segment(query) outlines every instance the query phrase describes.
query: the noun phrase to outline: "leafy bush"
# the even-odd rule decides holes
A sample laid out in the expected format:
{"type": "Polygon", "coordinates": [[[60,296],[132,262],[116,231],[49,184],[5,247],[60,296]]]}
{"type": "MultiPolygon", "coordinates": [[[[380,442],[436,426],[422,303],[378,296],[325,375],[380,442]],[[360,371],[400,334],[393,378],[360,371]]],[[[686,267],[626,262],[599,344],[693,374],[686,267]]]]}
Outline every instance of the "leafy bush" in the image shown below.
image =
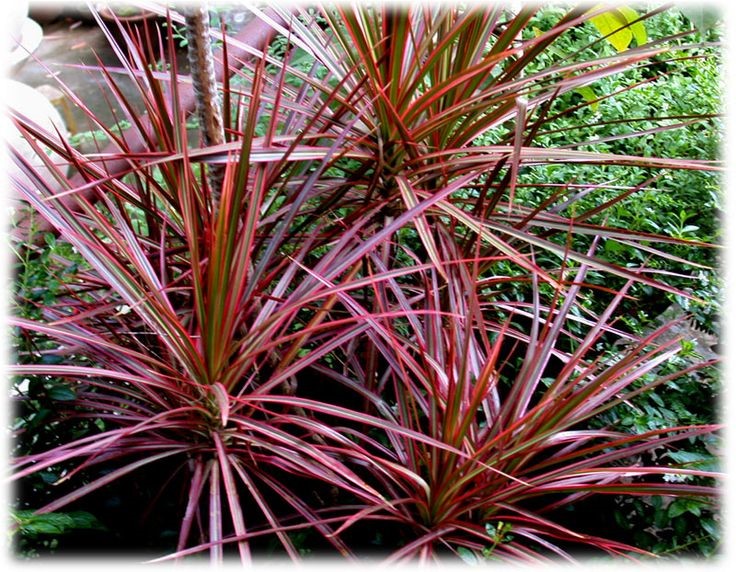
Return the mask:
{"type": "Polygon", "coordinates": [[[11,516],[17,527],[17,531],[20,536],[17,543],[19,550],[30,556],[38,555],[34,548],[29,548],[29,545],[40,543],[45,547],[53,550],[58,544],[58,536],[66,534],[76,530],[105,529],[91,513],[79,511],[68,513],[36,514],[31,510],[15,511],[11,516]]]}
{"type": "Polygon", "coordinates": [[[682,442],[714,435],[716,424],[594,426],[621,405],[656,392],[709,362],[664,369],[681,350],[680,340],[656,341],[671,323],[650,334],[621,330],[615,316],[637,286],[687,297],[687,292],[650,273],[672,246],[694,250],[700,243],[609,225],[604,214],[624,204],[632,190],[595,179],[583,192],[522,179],[525,171],[571,166],[584,178],[588,167],[630,171],[636,188],[647,186],[645,171],[716,171],[718,163],[698,157],[652,157],[624,151],[578,150],[580,141],[547,136],[561,117],[578,118],[579,105],[566,98],[666,52],[668,37],[610,54],[600,36],[573,61],[557,54],[555,44],[607,10],[578,8],[560,14],[526,6],[515,14],[505,9],[326,7],[319,11],[278,7],[254,10],[254,30],[287,38],[283,48],[249,47],[250,60],[228,59],[224,95],[225,143],[199,148],[189,143],[183,103],[188,85],[173,60],[150,64],[144,42],[122,30],[126,44],[116,48],[127,74],[138,83],[148,123],[130,111],[135,107],[114,88],[114,75],[100,70],[131,126],[123,135],[89,117],[112,142],[102,155],[82,153],[16,116],[16,125],[47,163],[51,179],[15,155],[17,192],[86,265],[35,314],[14,316],[13,323],[24,334],[54,339],[56,361],[19,360],[12,372],[32,380],[62,380],[75,398],[53,404],[55,441],[30,446],[28,430],[19,434],[14,478],[25,484],[52,473],[54,487],[24,486],[22,500],[38,517],[113,499],[96,517],[112,531],[134,522],[128,541],[170,559],[208,551],[214,563],[233,553],[245,561],[274,553],[296,559],[323,552],[363,558],[377,549],[391,561],[456,556],[526,562],[575,557],[580,546],[614,556],[637,557],[648,553],[617,538],[605,538],[572,515],[591,498],[672,498],[672,518],[701,511],[718,492],[714,467],[690,465],[682,442]],[[641,250],[653,262],[617,263],[606,244],[641,250]],[[48,145],[76,171],[70,177],[42,151],[48,145]],[[605,350],[616,337],[628,342],[613,356],[605,350]],[[539,34],[532,28],[538,14],[549,20],[539,34]],[[606,199],[590,204],[594,191],[606,199]],[[478,145],[490,133],[496,142],[478,145]]]}

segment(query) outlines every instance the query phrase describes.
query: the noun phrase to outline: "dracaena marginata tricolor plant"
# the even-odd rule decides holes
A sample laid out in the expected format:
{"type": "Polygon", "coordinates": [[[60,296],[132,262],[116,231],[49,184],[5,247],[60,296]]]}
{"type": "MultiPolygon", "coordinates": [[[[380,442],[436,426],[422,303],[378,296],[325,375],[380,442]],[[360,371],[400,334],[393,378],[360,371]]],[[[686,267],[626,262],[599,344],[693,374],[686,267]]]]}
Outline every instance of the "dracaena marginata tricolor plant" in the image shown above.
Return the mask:
{"type": "MultiPolygon", "coordinates": [[[[675,427],[638,434],[588,424],[596,416],[677,376],[652,374],[679,350],[679,341],[656,343],[658,331],[641,340],[616,325],[617,310],[638,286],[680,292],[645,266],[615,266],[598,253],[603,240],[638,246],[652,259],[684,261],[667,252],[677,239],[606,226],[604,212],[673,169],[718,169],[711,161],[580,151],[573,145],[539,148],[535,137],[557,119],[587,104],[562,105],[571,92],[651,60],[668,49],[670,39],[652,40],[615,53],[558,55],[554,42],[607,10],[573,7],[550,27],[530,33],[541,7],[352,5],[289,8],[250,8],[259,46],[211,32],[224,46],[218,51],[224,134],[222,140],[198,139],[186,127],[192,109],[189,76],[177,67],[173,39],[136,34],[123,25],[116,36],[100,21],[121,65],[97,69],[111,101],[131,126],[122,133],[100,122],[69,89],[66,94],[110,140],[95,153],[83,153],[17,114],[14,122],[46,165],[42,171],[15,154],[14,188],[38,218],[85,261],[39,319],[10,318],[22,335],[53,340],[54,361],[21,360],[10,369],[20,377],[63,380],[75,398],[57,402],[54,422],[63,436],[87,419],[97,427],[60,442],[18,445],[13,478],[23,484],[51,470],[57,479],[35,510],[43,514],[70,508],[133,478],[157,486],[146,512],[173,506],[178,528],[164,560],[207,552],[215,563],[231,553],[246,562],[262,553],[302,558],[304,533],[318,552],[356,559],[369,547],[371,529],[392,531],[382,548],[390,560],[434,558],[492,547],[491,557],[522,562],[572,557],[576,545],[615,555],[640,558],[643,551],[562,523],[557,514],[593,495],[716,496],[716,473],[673,466],[648,454],[715,431],[715,426],[675,427]],[[635,188],[608,185],[541,186],[538,204],[523,200],[522,170],[558,163],[642,168],[649,172],[635,188]],[[140,87],[137,102],[116,87],[120,73],[140,87]],[[602,342],[627,339],[616,354],[604,354],[602,342]],[[581,199],[598,192],[607,197],[592,207],[581,199]],[[662,477],[674,474],[693,477],[682,482],[662,477]],[[495,144],[477,144],[491,133],[495,144]]],[[[173,26],[184,23],[184,15],[148,4],[173,26]]]]}

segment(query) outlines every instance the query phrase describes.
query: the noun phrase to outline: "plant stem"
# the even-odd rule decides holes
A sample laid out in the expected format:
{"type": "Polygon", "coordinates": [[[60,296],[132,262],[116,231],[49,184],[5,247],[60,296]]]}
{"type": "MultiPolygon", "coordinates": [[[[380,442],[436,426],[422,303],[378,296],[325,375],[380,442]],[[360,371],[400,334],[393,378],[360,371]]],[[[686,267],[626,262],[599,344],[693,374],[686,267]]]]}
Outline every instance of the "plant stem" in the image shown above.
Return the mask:
{"type": "MultiPolygon", "coordinates": [[[[210,38],[209,14],[205,1],[199,5],[188,8],[185,16],[186,28],[186,35],[188,42],[188,57],[196,102],[196,107],[200,122],[200,131],[203,144],[207,146],[223,144],[225,140],[222,113],[218,97],[213,55],[210,38]]],[[[224,165],[208,165],[208,178],[215,205],[219,202],[224,172],[224,165]]]]}

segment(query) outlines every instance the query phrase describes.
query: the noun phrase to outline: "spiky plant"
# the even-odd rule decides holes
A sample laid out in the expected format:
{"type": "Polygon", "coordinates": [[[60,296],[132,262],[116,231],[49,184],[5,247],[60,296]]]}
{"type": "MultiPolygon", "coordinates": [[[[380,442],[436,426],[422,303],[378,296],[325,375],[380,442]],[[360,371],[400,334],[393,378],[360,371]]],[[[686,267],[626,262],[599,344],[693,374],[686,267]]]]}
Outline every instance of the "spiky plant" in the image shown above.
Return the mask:
{"type": "Polygon", "coordinates": [[[37,513],[57,512],[134,476],[152,488],[150,514],[159,506],[176,506],[177,538],[165,559],[207,551],[215,563],[234,550],[245,563],[263,549],[301,558],[297,532],[312,534],[311,546],[352,558],[363,555],[379,526],[393,535],[382,543],[391,560],[475,551],[515,562],[570,556],[570,545],[586,545],[617,556],[642,551],[558,522],[559,510],[596,494],[713,496],[715,473],[645,461],[645,453],[715,431],[715,426],[674,427],[638,435],[586,425],[597,415],[670,379],[649,375],[677,351],[677,344],[634,339],[618,356],[605,356],[599,344],[605,338],[636,338],[615,326],[615,311],[636,284],[679,293],[644,267],[619,267],[597,253],[601,239],[637,246],[652,257],[673,258],[665,248],[682,240],[609,227],[598,216],[646,184],[624,190],[599,182],[570,197],[566,188],[538,187],[543,197],[534,204],[520,184],[521,170],[562,163],[639,167],[651,170],[716,169],[715,163],[690,159],[654,158],[535,146],[536,135],[558,115],[575,112],[564,97],[606,76],[643,64],[669,48],[664,38],[608,55],[554,55],[554,42],[608,9],[573,8],[548,29],[529,34],[540,8],[524,7],[514,14],[501,7],[339,5],[314,9],[252,8],[255,19],[279,37],[268,51],[224,42],[255,57],[225,60],[224,104],[227,141],[198,148],[189,143],[180,89],[187,83],[172,57],[155,67],[148,64],[143,39],[125,35],[126,46],[115,46],[127,75],[135,80],[155,134],[134,113],[105,66],[99,70],[133,125],[124,138],[100,122],[112,143],[103,155],[84,155],[18,116],[15,123],[44,159],[47,145],[76,171],[71,177],[47,158],[52,180],[16,155],[18,193],[87,263],[40,319],[13,318],[20,331],[55,339],[57,361],[13,365],[16,374],[66,380],[75,399],[57,403],[58,430],[94,418],[98,429],[16,456],[14,479],[28,482],[52,470],[59,479],[37,513]],[[208,184],[204,166],[222,168],[221,193],[208,184]],[[700,479],[700,484],[663,481],[672,473],[700,479]],[[583,197],[605,190],[606,200],[586,207],[583,197]],[[478,146],[479,138],[491,135],[496,143],[478,146]]]}

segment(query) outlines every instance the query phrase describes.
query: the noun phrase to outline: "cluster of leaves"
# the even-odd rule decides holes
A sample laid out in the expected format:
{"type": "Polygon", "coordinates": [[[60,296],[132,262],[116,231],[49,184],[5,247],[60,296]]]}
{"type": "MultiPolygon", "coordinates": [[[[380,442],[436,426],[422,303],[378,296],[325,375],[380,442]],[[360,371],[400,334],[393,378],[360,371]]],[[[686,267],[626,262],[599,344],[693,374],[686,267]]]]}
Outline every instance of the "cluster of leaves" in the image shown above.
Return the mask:
{"type": "Polygon", "coordinates": [[[68,513],[36,514],[30,510],[20,510],[12,512],[11,516],[16,526],[16,533],[21,537],[16,547],[28,557],[39,556],[35,546],[39,545],[48,550],[54,550],[59,545],[59,536],[80,530],[105,530],[104,526],[90,513],[82,511],[77,511],[68,513]]]}
{"type": "MultiPolygon", "coordinates": [[[[716,32],[713,28],[680,38],[681,50],[674,49],[614,76],[603,78],[591,87],[569,93],[558,100],[555,111],[561,111],[537,137],[536,142],[543,147],[571,146],[597,152],[630,153],[654,157],[698,157],[716,160],[721,142],[719,54],[715,44],[716,32]],[[693,40],[703,42],[693,48],[693,40]]],[[[605,187],[613,182],[623,188],[640,186],[626,202],[619,202],[598,216],[608,224],[637,231],[661,233],[689,240],[712,242],[720,240],[719,214],[722,208],[719,174],[714,172],[660,170],[643,167],[635,169],[610,166],[580,166],[553,165],[529,168],[521,174],[520,199],[532,204],[540,199],[537,185],[544,183],[566,186],[573,193],[581,180],[590,186],[598,182],[603,186],[574,204],[579,209],[607,200],[618,192],[605,187]]],[[[716,271],[702,271],[698,282],[688,282],[673,276],[670,280],[707,300],[710,304],[691,308],[710,330],[718,326],[713,323],[719,307],[712,292],[719,279],[716,271]]],[[[686,266],[670,259],[647,260],[648,252],[612,241],[604,241],[606,258],[620,264],[647,262],[657,269],[677,273],[689,273],[686,266]]],[[[554,45],[558,57],[572,58],[589,57],[596,34],[593,26],[574,29],[554,45]]],[[[690,27],[681,11],[671,10],[646,19],[646,38],[651,39],[675,35],[690,27]]],[[[717,262],[713,249],[688,249],[687,245],[672,245],[664,248],[670,255],[687,258],[688,262],[712,266],[717,262]]],[[[556,10],[552,9],[539,17],[532,28],[537,34],[551,25],[556,10]]],[[[642,294],[647,308],[656,307],[657,296],[651,289],[643,288],[642,294]]],[[[615,53],[613,46],[600,46],[601,52],[615,53]]]]}
{"type": "MultiPolygon", "coordinates": [[[[576,117],[580,105],[565,98],[668,52],[670,37],[643,42],[641,29],[625,18],[634,45],[610,55],[601,36],[576,59],[558,55],[554,45],[592,20],[600,30],[607,8],[572,7],[535,32],[535,18],[548,17],[544,8],[336,6],[313,10],[275,6],[254,12],[253,26],[286,39],[277,49],[225,41],[225,143],[200,149],[189,143],[184,102],[188,84],[173,59],[151,66],[143,40],[121,30],[126,45],[113,44],[125,73],[139,85],[145,123],[104,66],[100,74],[131,127],[123,135],[88,116],[112,143],[100,153],[83,153],[16,115],[15,123],[44,161],[50,177],[15,154],[17,192],[85,263],[34,316],[16,315],[12,322],[23,334],[51,338],[61,362],[21,361],[11,368],[20,377],[64,380],[75,398],[54,404],[56,442],[31,447],[22,429],[17,438],[14,478],[25,484],[21,501],[41,515],[88,508],[102,497],[119,497],[121,507],[147,507],[142,513],[96,514],[108,528],[158,529],[156,550],[169,560],[208,551],[214,563],[233,553],[246,563],[258,556],[280,554],[296,560],[324,550],[350,558],[365,556],[378,545],[389,561],[454,557],[522,562],[574,559],[577,547],[629,558],[649,554],[621,537],[604,537],[575,516],[590,498],[673,498],[680,517],[713,502],[719,474],[712,467],[688,465],[682,443],[711,436],[719,429],[714,423],[659,424],[654,427],[595,425],[616,409],[710,364],[689,363],[667,370],[682,348],[679,339],[655,343],[668,324],[651,333],[624,331],[615,316],[637,286],[687,296],[644,262],[626,265],[607,258],[602,242],[641,250],[654,260],[674,258],[667,246],[706,247],[703,243],[606,224],[604,213],[629,199],[631,188],[596,180],[571,193],[571,186],[524,181],[524,172],[570,165],[584,178],[588,166],[630,170],[637,190],[649,184],[639,170],[716,171],[718,163],[697,157],[648,157],[622,150],[580,150],[581,142],[548,137],[561,117],[576,117]],[[213,189],[206,172],[224,168],[221,188],[213,189]],[[612,337],[628,342],[615,356],[605,350],[612,337]],[[54,476],[53,490],[31,486],[46,473],[54,476]],[[80,436],[69,429],[81,422],[96,424],[80,436]],[[585,202],[596,191],[606,201],[585,202]],[[250,58],[227,56],[237,48],[250,58]]],[[[171,26],[182,18],[161,8],[171,26]]]]}
{"type": "MultiPolygon", "coordinates": [[[[586,101],[572,114],[559,114],[537,141],[544,147],[574,142],[582,149],[604,152],[633,152],[646,156],[696,156],[714,159],[718,156],[721,98],[717,28],[712,24],[678,41],[686,49],[674,50],[615,76],[604,78],[594,86],[570,93],[558,102],[559,110],[586,101]],[[660,126],[669,124],[677,128],[664,130],[660,126]],[[692,47],[693,39],[703,44],[692,47]]],[[[591,167],[585,170],[558,165],[524,171],[519,179],[531,187],[542,182],[570,185],[583,178],[588,184],[614,182],[622,187],[635,187],[641,180],[652,177],[648,185],[602,214],[608,224],[637,231],[662,233],[687,240],[714,242],[720,240],[719,214],[722,209],[719,174],[712,172],[591,167]]],[[[647,260],[648,252],[613,241],[603,242],[606,259],[622,264],[647,264],[661,271],[672,273],[671,283],[683,286],[706,302],[692,305],[688,299],[671,294],[665,296],[645,286],[629,307],[623,305],[625,330],[641,334],[654,327],[657,316],[669,303],[676,302],[690,313],[700,329],[718,333],[721,284],[718,272],[711,267],[718,264],[713,249],[693,249],[685,245],[667,245],[664,250],[687,263],[672,259],[647,260]],[[693,274],[698,280],[692,280],[692,262],[705,265],[693,274]],[[689,275],[687,280],[678,279],[679,273],[689,275]]],[[[637,431],[684,424],[713,422],[720,385],[715,367],[692,373],[618,407],[597,422],[602,426],[611,423],[637,431]]],[[[632,519],[630,509],[615,510],[617,520],[628,523],[626,529],[660,527],[663,522],[671,523],[678,530],[665,544],[639,532],[635,543],[658,552],[670,552],[678,545],[692,548],[693,536],[699,539],[696,550],[709,555],[720,542],[711,518],[699,514],[684,527],[684,516],[671,514],[666,507],[637,512],[641,517],[632,519]]],[[[691,27],[687,17],[679,10],[672,10],[649,17],[639,35],[647,39],[674,35],[691,27]]],[[[572,57],[596,39],[593,25],[575,30],[554,44],[558,55],[572,57]]],[[[703,359],[696,355],[689,340],[684,340],[681,354],[665,367],[669,373],[685,366],[688,361],[703,359]]],[[[691,444],[692,454],[715,462],[707,438],[691,444]]],[[[555,9],[541,16],[529,34],[548,28],[555,9]]],[[[577,209],[609,197],[599,192],[574,203],[577,209]]],[[[520,198],[531,203],[540,198],[520,192],[520,198]]],[[[598,48],[613,53],[624,45],[598,48]]],[[[591,298],[589,307],[595,308],[595,300],[591,298]]],[[[633,501],[640,507],[647,503],[633,501]]]]}
{"type": "MultiPolygon", "coordinates": [[[[13,314],[28,319],[40,319],[43,314],[43,308],[64,298],[68,284],[75,281],[80,268],[85,268],[83,259],[75,253],[70,245],[59,240],[51,233],[44,233],[41,246],[34,246],[32,242],[16,251],[17,256],[13,314]]],[[[15,429],[27,432],[31,437],[24,439],[27,452],[36,447],[46,447],[59,441],[55,425],[52,421],[59,401],[73,401],[76,397],[74,389],[62,379],[51,376],[32,376],[15,379],[14,396],[25,396],[17,401],[15,429]]],[[[58,353],[58,343],[43,335],[17,329],[15,333],[16,347],[16,358],[19,363],[59,364],[68,359],[68,355],[63,356],[58,353]]],[[[82,434],[87,430],[83,427],[77,427],[76,434],[82,434]]],[[[31,237],[35,225],[31,221],[31,237]]]]}

